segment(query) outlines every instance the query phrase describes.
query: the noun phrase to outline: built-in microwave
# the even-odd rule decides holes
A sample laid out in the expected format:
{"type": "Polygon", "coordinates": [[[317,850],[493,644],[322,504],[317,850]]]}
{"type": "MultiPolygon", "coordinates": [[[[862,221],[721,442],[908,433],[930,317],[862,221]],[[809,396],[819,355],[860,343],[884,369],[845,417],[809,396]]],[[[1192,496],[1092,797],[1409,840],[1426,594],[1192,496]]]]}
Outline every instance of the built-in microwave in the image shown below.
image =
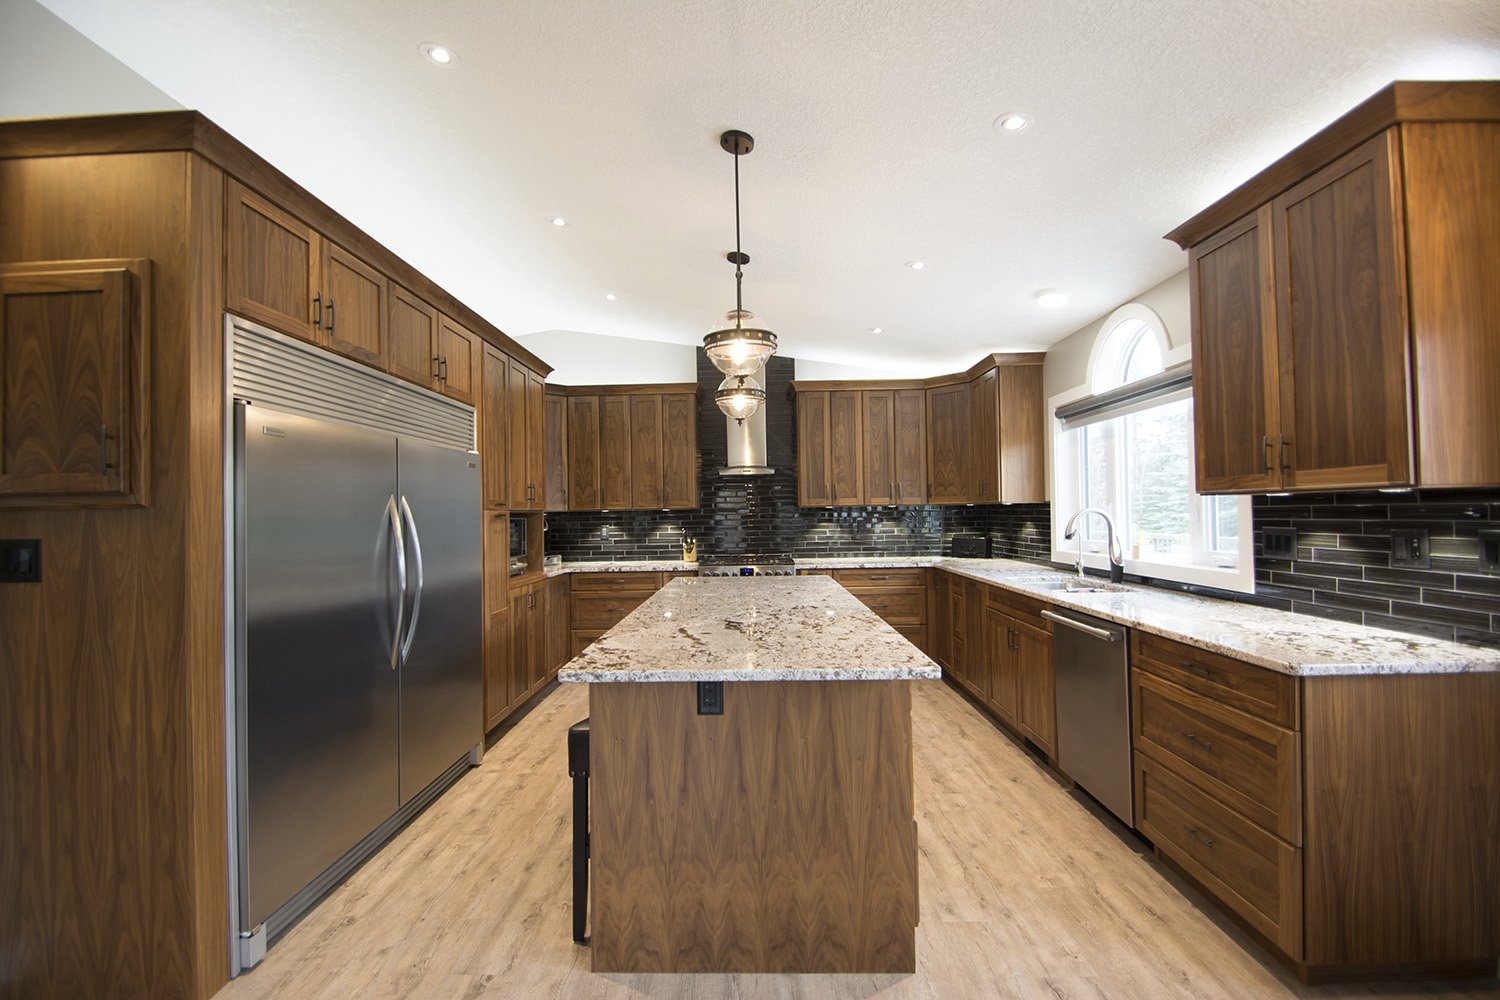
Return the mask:
{"type": "Polygon", "coordinates": [[[510,566],[509,571],[512,576],[523,574],[527,568],[528,556],[527,519],[523,516],[512,516],[510,520],[509,535],[510,541],[509,548],[510,566]]]}

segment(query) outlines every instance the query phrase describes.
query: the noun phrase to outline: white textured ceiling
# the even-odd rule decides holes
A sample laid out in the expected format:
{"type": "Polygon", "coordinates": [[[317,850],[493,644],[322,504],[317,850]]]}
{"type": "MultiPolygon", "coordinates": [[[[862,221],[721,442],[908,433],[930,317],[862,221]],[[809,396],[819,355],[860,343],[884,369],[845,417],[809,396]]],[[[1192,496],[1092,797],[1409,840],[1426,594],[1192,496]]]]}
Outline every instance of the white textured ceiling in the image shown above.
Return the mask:
{"type": "Polygon", "coordinates": [[[964,367],[988,350],[1042,348],[1184,267],[1185,255],[1160,236],[1390,80],[1500,77],[1500,4],[1492,0],[1056,0],[1024,3],[993,0],[611,0],[460,0],[44,0],[45,5],[185,106],[197,108],[513,336],[556,329],[693,343],[733,305],[732,268],[720,255],[733,246],[732,159],[716,141],[731,126],[753,133],[757,149],[742,161],[746,304],[780,335],[786,355],[927,374],[964,367]],[[1027,131],[1001,135],[991,122],[1012,109],[1034,116],[1027,131]],[[1073,293],[1066,309],[1039,310],[1032,293],[1053,286],[1073,293]],[[438,69],[417,53],[427,40],[453,47],[455,63],[438,69]]]}

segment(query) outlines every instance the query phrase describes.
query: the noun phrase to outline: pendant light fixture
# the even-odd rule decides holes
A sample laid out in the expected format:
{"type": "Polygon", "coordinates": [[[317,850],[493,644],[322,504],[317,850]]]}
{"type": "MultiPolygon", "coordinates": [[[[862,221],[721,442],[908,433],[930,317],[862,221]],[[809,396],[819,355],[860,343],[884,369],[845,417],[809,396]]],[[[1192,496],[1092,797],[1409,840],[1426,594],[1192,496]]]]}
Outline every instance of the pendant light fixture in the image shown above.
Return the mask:
{"type": "Polygon", "coordinates": [[[763,367],[777,351],[776,335],[771,331],[753,326],[754,316],[743,307],[742,290],[743,266],[749,262],[749,257],[741,251],[738,158],[754,150],[754,140],[748,133],[730,129],[720,136],[720,146],[735,157],[735,183],[736,249],[725,258],[735,265],[736,307],[725,315],[727,326],[710,332],[704,339],[705,354],[718,370],[726,375],[715,394],[716,403],[725,414],[741,422],[756,412],[767,395],[751,376],[763,367]]]}

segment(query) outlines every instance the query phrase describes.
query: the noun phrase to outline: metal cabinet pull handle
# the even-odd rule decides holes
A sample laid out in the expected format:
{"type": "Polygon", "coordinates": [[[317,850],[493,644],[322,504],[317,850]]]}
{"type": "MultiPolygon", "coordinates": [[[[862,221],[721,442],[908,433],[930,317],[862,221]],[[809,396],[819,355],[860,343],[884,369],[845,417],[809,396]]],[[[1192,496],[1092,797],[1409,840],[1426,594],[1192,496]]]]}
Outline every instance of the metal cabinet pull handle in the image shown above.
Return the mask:
{"type": "Polygon", "coordinates": [[[1214,842],[1212,839],[1202,835],[1196,827],[1186,827],[1185,830],[1191,837],[1200,843],[1210,848],[1214,847],[1214,842]]]}
{"type": "Polygon", "coordinates": [[[331,298],[327,302],[328,322],[327,331],[331,336],[334,332],[336,319],[335,308],[335,300],[331,298]]]}
{"type": "Polygon", "coordinates": [[[1212,671],[1208,668],[1186,661],[1180,661],[1177,666],[1187,672],[1192,673],[1205,679],[1212,679],[1212,671]]]}
{"type": "Polygon", "coordinates": [[[448,379],[448,362],[446,356],[442,356],[440,360],[441,370],[440,379],[446,383],[448,379]]]}
{"type": "Polygon", "coordinates": [[[113,463],[108,461],[108,443],[112,438],[107,425],[100,425],[99,432],[99,466],[101,475],[106,474],[109,470],[118,467],[113,463]]]}
{"type": "Polygon", "coordinates": [[[314,311],[313,322],[314,329],[320,328],[322,320],[322,304],[321,293],[314,295],[313,304],[314,311]]]}
{"type": "Polygon", "coordinates": [[[1286,454],[1288,444],[1288,440],[1284,434],[1279,435],[1279,446],[1278,455],[1280,471],[1284,474],[1290,471],[1290,466],[1286,454]]]}
{"type": "Polygon", "coordinates": [[[1183,734],[1187,741],[1197,747],[1206,751],[1210,751],[1214,748],[1212,743],[1200,740],[1194,733],[1185,733],[1183,734]]]}
{"type": "Polygon", "coordinates": [[[432,379],[442,380],[441,367],[441,356],[433,356],[432,361],[432,379]]]}
{"type": "Polygon", "coordinates": [[[1262,435],[1264,473],[1268,474],[1271,470],[1271,463],[1270,454],[1271,444],[1267,435],[1262,435]]]}

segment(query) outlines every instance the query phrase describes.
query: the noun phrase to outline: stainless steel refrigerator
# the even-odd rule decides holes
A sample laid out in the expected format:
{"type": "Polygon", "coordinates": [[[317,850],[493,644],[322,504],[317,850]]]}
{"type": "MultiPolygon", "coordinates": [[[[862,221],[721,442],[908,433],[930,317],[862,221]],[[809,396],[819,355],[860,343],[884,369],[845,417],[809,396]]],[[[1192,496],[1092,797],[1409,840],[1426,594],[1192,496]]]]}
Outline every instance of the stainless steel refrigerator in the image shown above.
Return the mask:
{"type": "Polygon", "coordinates": [[[357,848],[372,849],[466,763],[482,740],[481,585],[481,502],[478,455],[385,433],[236,403],[234,433],[236,616],[236,757],[240,928],[276,934],[359,860],[357,848]]]}

